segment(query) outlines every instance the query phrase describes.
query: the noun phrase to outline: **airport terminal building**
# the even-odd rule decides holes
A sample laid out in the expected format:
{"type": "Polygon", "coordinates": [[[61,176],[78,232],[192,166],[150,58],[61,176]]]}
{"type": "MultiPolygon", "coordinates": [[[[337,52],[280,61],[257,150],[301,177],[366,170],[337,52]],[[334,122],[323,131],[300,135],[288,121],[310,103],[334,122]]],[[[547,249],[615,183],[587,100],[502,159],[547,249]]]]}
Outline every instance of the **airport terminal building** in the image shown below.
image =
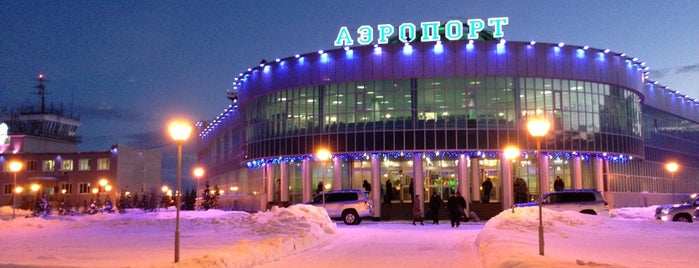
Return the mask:
{"type": "MultiPolygon", "coordinates": [[[[567,189],[596,189],[603,191],[611,207],[640,206],[676,201],[687,193],[699,190],[699,101],[652,81],[644,62],[623,53],[580,45],[504,41],[483,30],[477,39],[401,42],[394,39],[387,43],[341,47],[262,62],[239,75],[229,96],[231,103],[215,120],[198,122],[198,164],[207,169],[204,180],[223,189],[221,208],[251,210],[263,209],[270,204],[291,204],[309,201],[320,182],[324,189],[361,189],[365,180],[373,185],[370,195],[378,205],[389,192],[388,204],[412,203],[411,192],[422,195],[426,203],[433,192],[446,199],[451,192],[460,191],[475,210],[483,202],[482,182],[489,178],[494,187],[489,200],[501,210],[513,206],[513,181],[521,177],[526,183],[530,199],[553,189],[553,179],[560,175],[567,189]],[[535,117],[548,119],[552,128],[540,142],[540,154],[537,158],[537,142],[527,131],[526,122],[535,117]],[[520,154],[513,158],[506,157],[502,150],[509,146],[519,147],[520,154]],[[315,155],[321,149],[329,150],[332,157],[324,162],[315,155]],[[664,166],[672,160],[681,167],[671,174],[664,166]],[[544,179],[537,180],[537,169],[544,179]]],[[[380,205],[375,217],[382,217],[380,205]]]]}

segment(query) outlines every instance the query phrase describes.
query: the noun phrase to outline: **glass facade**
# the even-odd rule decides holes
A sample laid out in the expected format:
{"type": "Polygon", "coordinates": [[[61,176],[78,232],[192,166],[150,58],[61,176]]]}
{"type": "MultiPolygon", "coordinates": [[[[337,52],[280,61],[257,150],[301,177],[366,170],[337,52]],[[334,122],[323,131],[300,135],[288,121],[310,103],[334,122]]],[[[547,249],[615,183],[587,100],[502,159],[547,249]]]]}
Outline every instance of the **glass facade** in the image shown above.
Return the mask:
{"type": "Polygon", "coordinates": [[[279,155],[301,155],[313,150],[318,144],[325,143],[337,152],[469,149],[498,150],[508,143],[516,143],[531,148],[527,134],[522,129],[523,122],[532,115],[545,114],[552,116],[554,133],[543,146],[547,151],[583,151],[617,153],[641,156],[643,152],[640,99],[636,93],[610,85],[572,80],[532,78],[492,77],[478,78],[464,77],[355,82],[285,90],[251,100],[242,111],[246,116],[245,137],[249,158],[258,158],[279,155]]]}

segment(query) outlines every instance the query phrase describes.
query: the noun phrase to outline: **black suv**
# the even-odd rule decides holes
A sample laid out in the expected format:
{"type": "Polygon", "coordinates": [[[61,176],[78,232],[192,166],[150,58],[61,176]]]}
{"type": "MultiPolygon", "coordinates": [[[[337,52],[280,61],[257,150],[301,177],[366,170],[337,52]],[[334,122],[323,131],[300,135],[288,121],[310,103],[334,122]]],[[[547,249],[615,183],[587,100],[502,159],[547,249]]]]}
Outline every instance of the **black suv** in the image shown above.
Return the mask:
{"type": "Polygon", "coordinates": [[[322,192],[314,196],[312,200],[309,204],[311,205],[325,208],[330,218],[335,219],[342,219],[345,224],[352,225],[359,224],[363,218],[369,218],[373,217],[373,202],[363,190],[339,190],[335,191],[322,192]]]}

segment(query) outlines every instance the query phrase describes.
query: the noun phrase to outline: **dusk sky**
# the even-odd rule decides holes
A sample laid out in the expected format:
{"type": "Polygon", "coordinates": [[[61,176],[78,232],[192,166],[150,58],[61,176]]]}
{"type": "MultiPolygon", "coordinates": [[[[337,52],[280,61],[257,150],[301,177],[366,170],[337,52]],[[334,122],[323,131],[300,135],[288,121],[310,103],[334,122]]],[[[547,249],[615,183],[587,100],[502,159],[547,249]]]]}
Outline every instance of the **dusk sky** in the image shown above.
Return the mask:
{"type": "MultiPolygon", "coordinates": [[[[165,131],[168,121],[178,115],[191,120],[212,120],[231,104],[225,93],[239,73],[259,63],[262,59],[271,60],[331,48],[341,26],[355,29],[361,25],[393,24],[397,26],[404,22],[442,21],[509,16],[509,24],[504,27],[505,40],[576,44],[625,53],[647,63],[651,70],[651,79],[693,98],[699,97],[699,1],[355,1],[284,1],[0,1],[0,110],[38,103],[35,86],[37,74],[42,73],[47,77],[47,101],[80,116],[82,125],[78,133],[82,138],[81,151],[106,151],[113,144],[145,148],[163,148],[163,176],[173,177],[175,148],[165,131]]],[[[194,162],[195,142],[191,140],[185,149],[187,153],[186,164],[194,162]]]]}

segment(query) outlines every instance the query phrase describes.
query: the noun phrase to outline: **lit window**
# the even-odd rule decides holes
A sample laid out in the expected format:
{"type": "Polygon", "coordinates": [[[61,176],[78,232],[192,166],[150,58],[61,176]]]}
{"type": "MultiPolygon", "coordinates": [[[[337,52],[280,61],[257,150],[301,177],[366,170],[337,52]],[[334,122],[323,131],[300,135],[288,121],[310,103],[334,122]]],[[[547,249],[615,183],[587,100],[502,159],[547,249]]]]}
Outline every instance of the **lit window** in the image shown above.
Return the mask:
{"type": "Polygon", "coordinates": [[[100,170],[109,170],[110,166],[110,159],[108,158],[99,158],[97,161],[98,166],[97,169],[100,170]]]}
{"type": "Polygon", "coordinates": [[[44,160],[43,163],[42,167],[42,171],[46,172],[50,172],[55,170],[55,161],[53,160],[44,160]]]}
{"type": "Polygon", "coordinates": [[[73,160],[62,160],[62,165],[61,170],[66,171],[71,171],[73,170],[73,166],[74,164],[73,160]]]}
{"type": "Polygon", "coordinates": [[[79,193],[82,194],[90,193],[90,183],[80,183],[79,186],[79,193]]]}
{"type": "Polygon", "coordinates": [[[82,171],[86,171],[91,170],[90,162],[89,159],[80,159],[79,162],[79,170],[82,171]]]}

